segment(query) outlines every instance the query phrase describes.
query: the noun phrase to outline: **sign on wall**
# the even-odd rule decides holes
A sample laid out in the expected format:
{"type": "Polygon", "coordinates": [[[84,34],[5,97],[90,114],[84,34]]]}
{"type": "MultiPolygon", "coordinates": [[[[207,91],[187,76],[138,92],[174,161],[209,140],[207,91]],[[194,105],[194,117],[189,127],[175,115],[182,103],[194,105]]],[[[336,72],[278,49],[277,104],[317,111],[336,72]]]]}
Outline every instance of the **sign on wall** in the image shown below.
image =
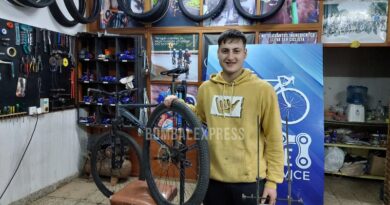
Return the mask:
{"type": "MultiPolygon", "coordinates": [[[[323,138],[324,134],[323,103],[323,64],[322,45],[318,44],[303,45],[301,44],[281,44],[277,45],[247,45],[248,55],[244,63],[244,67],[253,70],[256,75],[270,83],[274,88],[278,98],[282,118],[283,136],[285,156],[285,177],[288,177],[287,166],[290,162],[292,181],[292,197],[295,199],[303,199],[305,205],[319,205],[323,204],[324,172],[324,142],[323,138]],[[288,139],[286,135],[286,115],[288,118],[289,123],[288,132],[288,139]]],[[[221,71],[217,56],[217,45],[209,46],[207,69],[207,75],[221,71]]],[[[287,198],[288,185],[286,179],[284,183],[278,186],[278,198],[287,198]]],[[[283,205],[288,203],[279,201],[277,205],[283,205]]]]}
{"type": "Polygon", "coordinates": [[[317,43],[317,32],[262,32],[259,34],[260,40],[259,44],[304,44],[317,43]]]}

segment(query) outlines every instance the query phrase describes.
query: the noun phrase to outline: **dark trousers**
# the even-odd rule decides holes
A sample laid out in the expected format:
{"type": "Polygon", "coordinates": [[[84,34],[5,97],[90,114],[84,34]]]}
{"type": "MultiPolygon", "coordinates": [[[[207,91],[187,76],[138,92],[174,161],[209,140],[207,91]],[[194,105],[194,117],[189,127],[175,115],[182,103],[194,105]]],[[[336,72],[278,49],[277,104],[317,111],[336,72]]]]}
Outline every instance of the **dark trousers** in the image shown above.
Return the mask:
{"type": "MultiPolygon", "coordinates": [[[[205,198],[203,202],[204,205],[257,205],[256,199],[243,199],[243,194],[246,196],[252,196],[256,197],[256,183],[229,183],[221,182],[213,180],[210,180],[207,192],[205,198]]],[[[259,186],[259,195],[261,198],[264,188],[265,180],[261,180],[259,186]]]]}

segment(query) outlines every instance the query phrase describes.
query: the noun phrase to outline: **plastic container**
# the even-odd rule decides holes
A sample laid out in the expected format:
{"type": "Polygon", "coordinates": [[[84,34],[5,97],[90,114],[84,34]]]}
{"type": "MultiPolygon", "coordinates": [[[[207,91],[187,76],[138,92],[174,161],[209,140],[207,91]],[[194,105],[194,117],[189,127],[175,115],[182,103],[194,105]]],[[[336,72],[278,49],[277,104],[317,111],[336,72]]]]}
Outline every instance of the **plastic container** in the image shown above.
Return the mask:
{"type": "Polygon", "coordinates": [[[362,104],[362,105],[366,104],[367,100],[367,96],[368,88],[363,86],[354,86],[352,85],[347,87],[347,103],[354,104],[362,104]]]}

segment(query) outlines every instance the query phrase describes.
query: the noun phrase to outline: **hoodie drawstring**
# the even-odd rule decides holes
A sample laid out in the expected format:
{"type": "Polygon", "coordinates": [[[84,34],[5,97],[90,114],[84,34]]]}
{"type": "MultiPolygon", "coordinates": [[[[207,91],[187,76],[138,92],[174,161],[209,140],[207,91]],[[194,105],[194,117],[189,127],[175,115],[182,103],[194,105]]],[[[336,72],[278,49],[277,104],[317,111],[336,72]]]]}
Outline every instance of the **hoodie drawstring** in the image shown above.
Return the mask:
{"type": "Polygon", "coordinates": [[[225,109],[225,84],[223,84],[223,92],[222,97],[223,95],[222,102],[222,111],[223,109],[222,113],[223,111],[223,116],[225,119],[225,111],[224,113],[225,109]]]}
{"type": "Polygon", "coordinates": [[[229,109],[231,116],[232,114],[232,110],[231,110],[233,106],[232,107],[233,102],[234,90],[234,81],[232,84],[232,93],[230,97],[230,111],[229,109]]]}

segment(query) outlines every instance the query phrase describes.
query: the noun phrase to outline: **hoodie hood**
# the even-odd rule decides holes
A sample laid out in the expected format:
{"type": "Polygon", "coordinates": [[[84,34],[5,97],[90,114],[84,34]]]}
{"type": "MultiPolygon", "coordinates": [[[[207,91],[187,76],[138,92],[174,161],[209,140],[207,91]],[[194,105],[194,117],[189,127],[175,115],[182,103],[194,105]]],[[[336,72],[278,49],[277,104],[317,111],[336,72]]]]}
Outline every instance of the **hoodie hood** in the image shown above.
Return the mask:
{"type": "Polygon", "coordinates": [[[238,85],[256,78],[256,77],[252,71],[248,69],[243,69],[242,73],[235,79],[230,83],[225,81],[223,77],[222,78],[222,73],[223,71],[218,72],[220,73],[212,74],[210,77],[210,81],[214,83],[226,85],[238,85]]]}

